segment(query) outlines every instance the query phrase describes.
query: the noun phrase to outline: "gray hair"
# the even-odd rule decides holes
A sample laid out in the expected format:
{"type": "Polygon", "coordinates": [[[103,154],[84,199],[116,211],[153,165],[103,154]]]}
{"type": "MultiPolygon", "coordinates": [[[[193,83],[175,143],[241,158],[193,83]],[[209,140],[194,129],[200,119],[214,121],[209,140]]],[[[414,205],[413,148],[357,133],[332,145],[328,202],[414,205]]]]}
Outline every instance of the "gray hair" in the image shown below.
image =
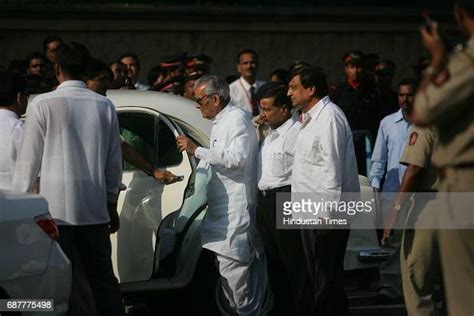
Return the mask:
{"type": "Polygon", "coordinates": [[[224,79],[219,76],[213,75],[204,75],[195,81],[194,86],[195,89],[200,86],[205,86],[204,93],[209,96],[215,94],[219,96],[223,106],[226,106],[230,101],[230,92],[228,83],[224,79]]]}

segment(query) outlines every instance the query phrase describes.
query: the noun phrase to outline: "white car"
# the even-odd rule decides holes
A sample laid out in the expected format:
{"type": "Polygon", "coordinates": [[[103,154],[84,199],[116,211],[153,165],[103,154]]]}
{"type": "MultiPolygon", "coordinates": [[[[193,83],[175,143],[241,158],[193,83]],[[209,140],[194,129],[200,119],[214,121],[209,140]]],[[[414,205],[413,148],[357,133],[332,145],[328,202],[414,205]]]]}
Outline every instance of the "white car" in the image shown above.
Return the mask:
{"type": "Polygon", "coordinates": [[[35,312],[29,312],[28,315],[45,315],[44,310],[49,310],[48,315],[66,315],[67,311],[71,284],[71,269],[70,262],[56,241],[58,237],[58,230],[56,225],[49,214],[46,200],[39,195],[28,194],[9,191],[0,190],[0,247],[1,251],[0,264],[0,299],[11,299],[10,307],[23,308],[28,307],[33,308],[35,312]],[[53,311],[47,302],[41,302],[37,300],[50,300],[54,300],[53,311]]]}
{"type": "MultiPolygon", "coordinates": [[[[123,183],[128,188],[120,194],[118,210],[121,222],[121,227],[117,234],[112,236],[112,253],[114,269],[125,297],[133,293],[184,288],[190,284],[202,251],[200,240],[200,225],[206,210],[206,183],[209,176],[207,170],[198,167],[198,161],[192,156],[177,149],[175,139],[177,135],[186,135],[200,145],[208,147],[212,122],[203,118],[193,102],[180,96],[148,91],[118,90],[108,90],[107,95],[116,106],[122,137],[158,168],[169,170],[179,176],[183,176],[183,181],[168,185],[161,184],[143,172],[123,163],[123,183]]],[[[351,231],[345,265],[346,270],[373,267],[376,263],[364,263],[359,260],[359,251],[378,247],[375,229],[351,231]]],[[[363,200],[375,198],[374,192],[365,177],[360,177],[363,200]]],[[[366,217],[359,220],[373,222],[373,218],[366,217]]]]}

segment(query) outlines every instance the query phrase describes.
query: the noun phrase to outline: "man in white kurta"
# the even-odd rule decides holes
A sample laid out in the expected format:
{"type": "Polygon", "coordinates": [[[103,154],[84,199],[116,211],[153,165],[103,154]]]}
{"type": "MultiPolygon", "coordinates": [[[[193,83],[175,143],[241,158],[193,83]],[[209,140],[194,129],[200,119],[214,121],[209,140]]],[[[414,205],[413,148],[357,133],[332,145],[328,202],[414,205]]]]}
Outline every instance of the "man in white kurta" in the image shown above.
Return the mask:
{"type": "MultiPolygon", "coordinates": [[[[344,114],[340,108],[329,100],[326,74],[320,67],[303,67],[294,73],[290,82],[288,94],[291,98],[293,105],[299,108],[303,115],[303,121],[297,138],[291,185],[292,197],[312,193],[307,197],[322,196],[327,199],[328,195],[333,201],[340,202],[343,198],[343,193],[355,193],[360,192],[357,167],[351,130],[344,114]]],[[[343,276],[344,270],[343,266],[346,247],[349,234],[348,229],[335,229],[325,230],[317,228],[302,230],[302,238],[309,270],[309,274],[314,284],[315,302],[315,315],[348,315],[348,304],[344,289],[343,276]]],[[[324,214],[330,218],[340,215],[324,214]]]]}
{"type": "Polygon", "coordinates": [[[37,96],[30,104],[15,170],[12,188],[19,191],[31,191],[38,176],[41,171],[39,192],[48,202],[50,214],[58,224],[60,245],[72,263],[73,278],[70,303],[70,315],[124,315],[119,287],[112,270],[111,255],[110,233],[117,231],[119,226],[116,205],[121,178],[122,161],[121,157],[118,119],[113,104],[106,98],[89,90],[81,79],[88,65],[89,56],[85,46],[75,43],[61,45],[58,49],[56,55],[55,73],[60,84],[55,91],[37,96]]]}
{"type": "Polygon", "coordinates": [[[10,190],[22,132],[23,128],[23,124],[20,119],[20,116],[25,113],[27,101],[26,97],[23,93],[26,86],[26,81],[18,75],[0,70],[0,189],[6,190],[10,190]]]}
{"type": "Polygon", "coordinates": [[[267,284],[266,264],[255,226],[257,147],[256,135],[249,118],[242,110],[229,103],[229,87],[222,78],[215,76],[204,76],[195,83],[195,96],[204,118],[214,120],[210,140],[210,148],[197,147],[191,140],[183,136],[177,138],[178,149],[186,151],[210,166],[211,177],[208,189],[208,210],[202,224],[201,233],[202,245],[216,254],[223,289],[231,307],[240,315],[265,315],[265,301],[268,295],[267,284]]]}

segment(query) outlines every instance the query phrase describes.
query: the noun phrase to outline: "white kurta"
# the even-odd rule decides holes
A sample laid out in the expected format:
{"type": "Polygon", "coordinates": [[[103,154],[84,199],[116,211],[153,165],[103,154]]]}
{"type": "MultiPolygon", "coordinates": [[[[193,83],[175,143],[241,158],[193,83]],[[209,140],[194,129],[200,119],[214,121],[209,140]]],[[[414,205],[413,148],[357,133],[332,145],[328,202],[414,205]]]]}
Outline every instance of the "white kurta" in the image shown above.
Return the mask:
{"type": "Polygon", "coordinates": [[[23,124],[16,113],[12,111],[4,109],[0,109],[0,189],[9,190],[11,189],[12,180],[20,142],[23,126],[23,124]]]}
{"type": "Polygon", "coordinates": [[[107,201],[116,201],[121,180],[122,165],[118,121],[115,109],[110,100],[86,88],[84,82],[71,80],[60,84],[56,90],[36,97],[29,107],[13,181],[13,190],[30,191],[40,171],[40,194],[48,200],[50,214],[61,224],[86,225],[108,223],[107,201]]]}
{"type": "Polygon", "coordinates": [[[203,222],[201,235],[203,247],[223,255],[242,261],[249,261],[251,256],[250,238],[251,228],[250,221],[254,219],[256,196],[257,140],[255,131],[247,115],[241,109],[229,104],[214,118],[210,139],[210,149],[200,147],[196,149],[195,157],[209,163],[211,170],[211,178],[208,189],[208,210],[203,222]]]}
{"type": "Polygon", "coordinates": [[[255,215],[256,194],[257,140],[255,131],[247,114],[239,108],[229,104],[214,118],[209,150],[198,146],[195,153],[196,158],[201,159],[200,164],[208,164],[211,170],[211,177],[208,187],[208,209],[201,228],[201,238],[203,247],[215,252],[219,265],[219,271],[222,278],[222,288],[231,308],[241,316],[256,316],[265,315],[271,301],[271,293],[268,288],[266,265],[263,249],[256,230],[255,215]]]}
{"type": "Polygon", "coordinates": [[[292,193],[323,193],[338,199],[343,192],[360,192],[360,187],[358,179],[358,172],[351,130],[344,114],[340,108],[330,101],[329,97],[324,97],[314,107],[304,114],[303,122],[296,143],[296,149],[292,177],[292,193]]]}

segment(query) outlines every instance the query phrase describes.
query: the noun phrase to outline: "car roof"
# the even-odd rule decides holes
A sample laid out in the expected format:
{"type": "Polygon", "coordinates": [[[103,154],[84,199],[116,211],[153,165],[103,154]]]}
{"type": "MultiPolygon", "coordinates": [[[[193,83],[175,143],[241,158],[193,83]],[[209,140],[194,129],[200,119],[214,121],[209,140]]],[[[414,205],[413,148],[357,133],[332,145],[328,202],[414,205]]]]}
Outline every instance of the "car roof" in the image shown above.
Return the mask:
{"type": "Polygon", "coordinates": [[[107,90],[107,96],[114,104],[117,108],[124,107],[143,107],[153,109],[170,117],[183,121],[191,126],[200,130],[204,133],[209,136],[212,126],[212,121],[202,118],[201,112],[196,107],[195,102],[180,96],[154,91],[124,90],[107,90]]]}

